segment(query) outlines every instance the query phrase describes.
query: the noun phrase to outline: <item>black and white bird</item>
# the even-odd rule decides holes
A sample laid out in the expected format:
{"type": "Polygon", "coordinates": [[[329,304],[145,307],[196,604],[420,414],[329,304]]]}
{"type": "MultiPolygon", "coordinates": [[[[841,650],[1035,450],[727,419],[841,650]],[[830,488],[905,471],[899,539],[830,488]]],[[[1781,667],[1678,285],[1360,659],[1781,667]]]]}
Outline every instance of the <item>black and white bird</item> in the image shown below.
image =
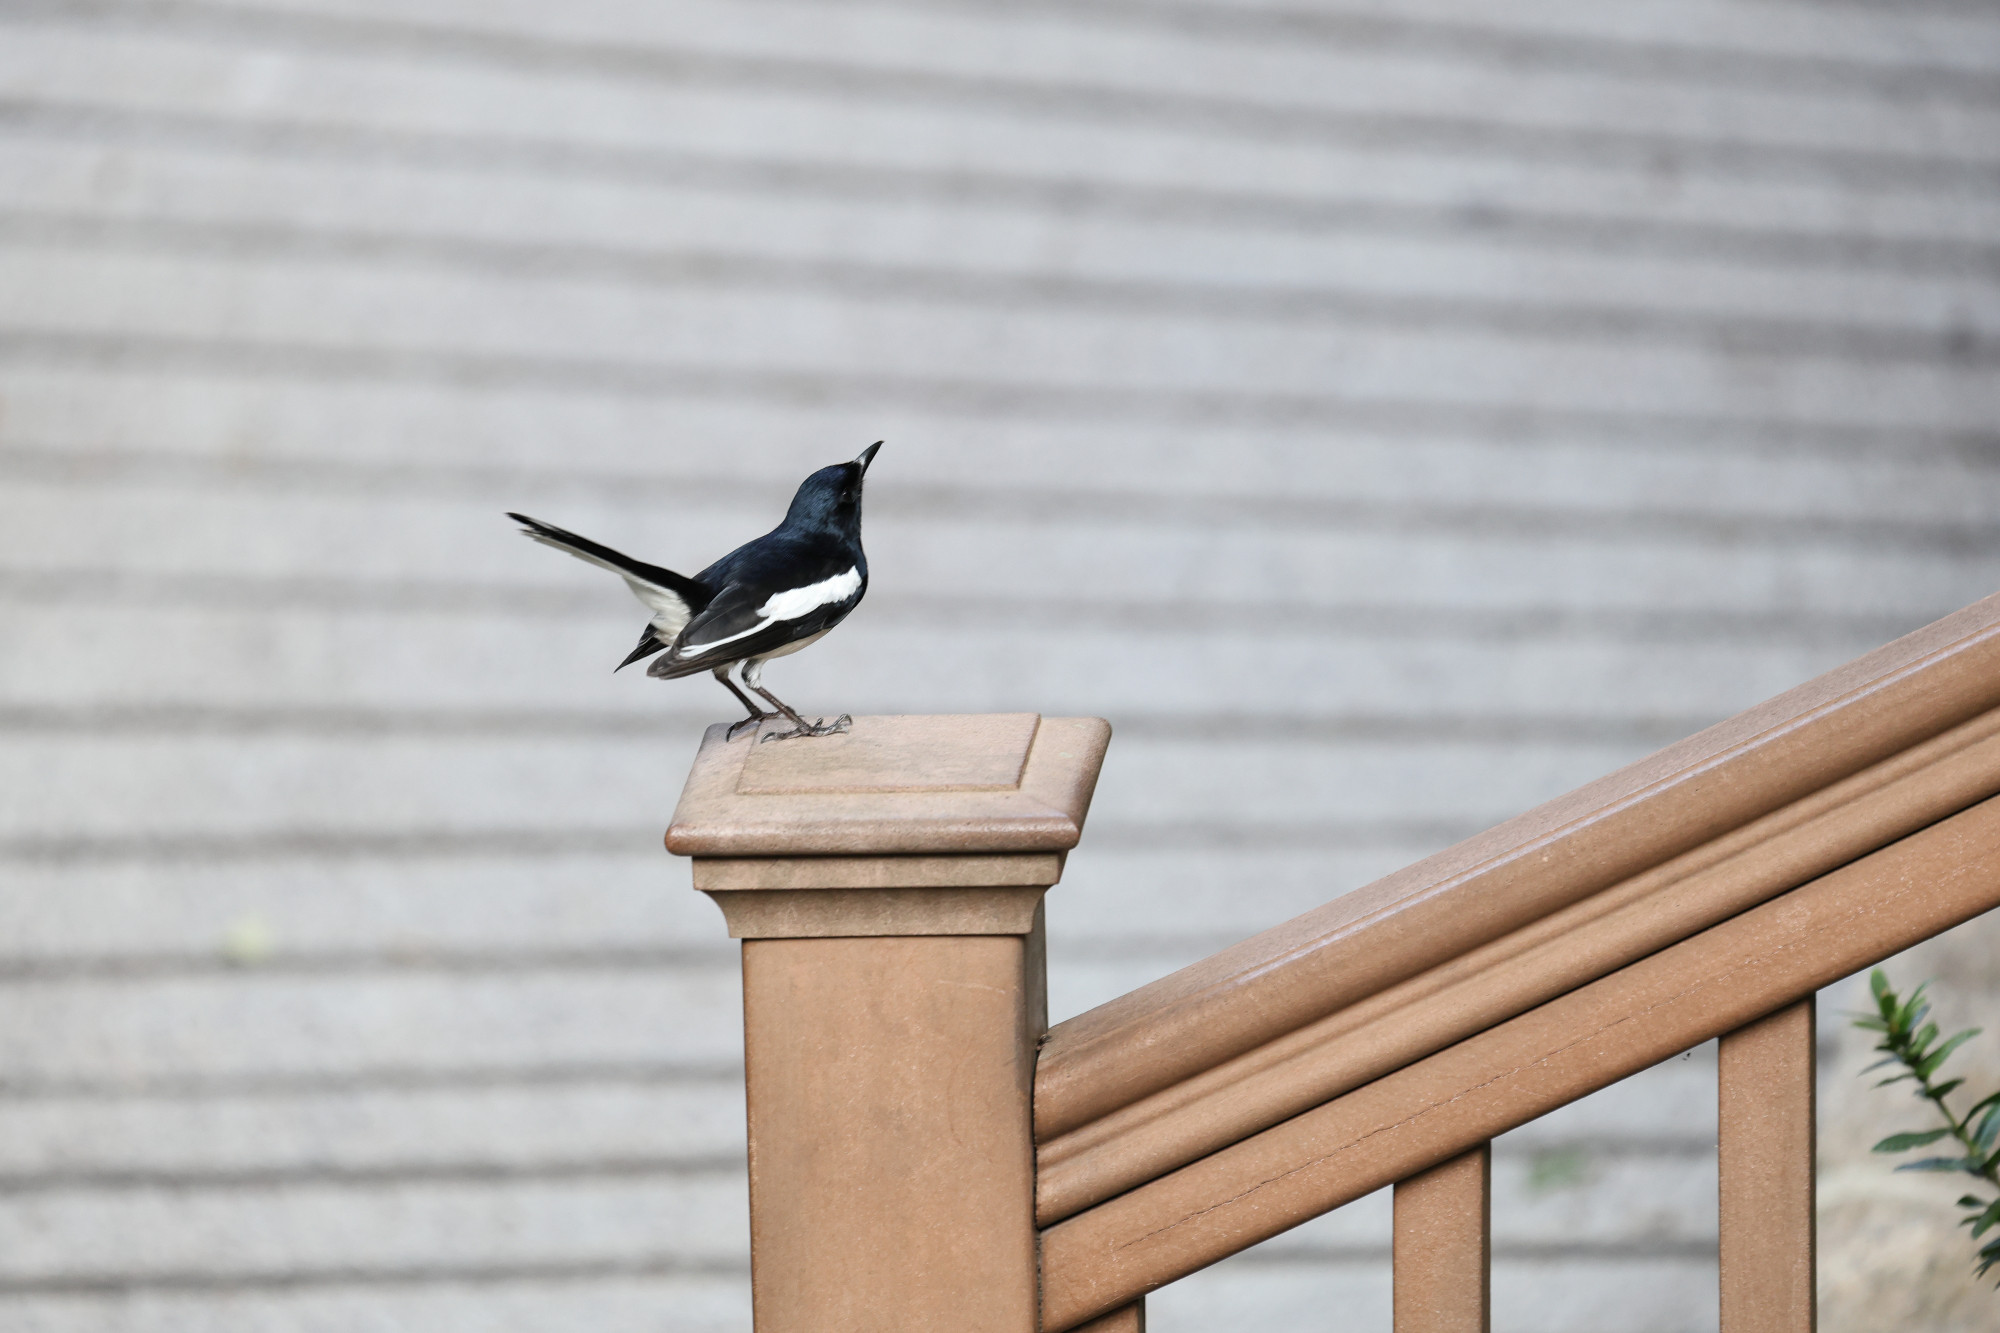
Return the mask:
{"type": "Polygon", "coordinates": [[[781,525],[738,548],[691,578],[632,558],[610,548],[519,513],[509,513],[529,537],[620,575],[652,615],[636,646],[616,670],[659,652],[647,675],[668,680],[710,670],[750,712],[729,731],[783,714],[793,729],[765,734],[766,741],[847,731],[852,717],[810,723],[761,684],[761,669],[767,660],[797,652],[825,635],[859,604],[868,587],[868,566],[861,539],[861,506],[865,473],[881,445],[878,440],[852,461],[819,469],[802,482],[781,525]],[[744,689],[768,702],[777,713],[762,710],[744,689]],[[741,687],[729,677],[731,668],[740,664],[741,687]]]}

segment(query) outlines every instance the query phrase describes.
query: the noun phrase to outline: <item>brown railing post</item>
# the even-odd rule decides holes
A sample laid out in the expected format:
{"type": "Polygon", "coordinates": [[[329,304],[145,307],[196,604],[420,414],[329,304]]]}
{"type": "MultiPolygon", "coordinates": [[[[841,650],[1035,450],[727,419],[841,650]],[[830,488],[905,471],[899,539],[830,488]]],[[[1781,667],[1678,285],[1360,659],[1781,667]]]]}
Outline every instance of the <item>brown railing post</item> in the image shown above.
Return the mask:
{"type": "Polygon", "coordinates": [[[1491,1144],[1482,1145],[1396,1184],[1393,1199],[1393,1333],[1486,1333],[1490,1327],[1491,1144]]]}
{"type": "Polygon", "coordinates": [[[773,743],[711,727],[667,837],[670,850],[695,857],[694,884],[720,904],[732,936],[742,939],[754,1309],[758,1333],[893,1333],[940,1329],[1034,1333],[1039,1323],[1031,1100],[1035,1055],[1045,1027],[1040,901],[1078,837],[1110,731],[1102,721],[1017,715],[858,718],[848,734],[773,743]]]}
{"type": "Polygon", "coordinates": [[[1076,1327],[1071,1333],[1146,1333],[1145,1303],[1143,1299],[1076,1327]]]}
{"type": "Polygon", "coordinates": [[[1722,1333],[1812,1333],[1816,1326],[1815,1259],[1815,1010],[1810,997],[1722,1037],[1719,1056],[1720,1297],[1722,1333]]]}

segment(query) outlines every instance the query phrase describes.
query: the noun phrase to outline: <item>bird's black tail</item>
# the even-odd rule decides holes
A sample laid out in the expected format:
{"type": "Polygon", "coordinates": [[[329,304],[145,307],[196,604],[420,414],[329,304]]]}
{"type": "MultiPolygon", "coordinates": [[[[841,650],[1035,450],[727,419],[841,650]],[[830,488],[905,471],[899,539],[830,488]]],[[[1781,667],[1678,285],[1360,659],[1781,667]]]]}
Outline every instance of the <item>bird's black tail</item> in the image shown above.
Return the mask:
{"type": "Polygon", "coordinates": [[[673,571],[637,560],[614,549],[555,526],[519,513],[509,512],[508,517],[522,524],[524,534],[539,542],[567,552],[579,558],[675,593],[697,610],[709,600],[709,592],[705,585],[673,571]]]}
{"type": "Polygon", "coordinates": [[[619,670],[667,648],[671,645],[657,637],[654,626],[649,624],[642,633],[636,647],[613,671],[619,670]]]}

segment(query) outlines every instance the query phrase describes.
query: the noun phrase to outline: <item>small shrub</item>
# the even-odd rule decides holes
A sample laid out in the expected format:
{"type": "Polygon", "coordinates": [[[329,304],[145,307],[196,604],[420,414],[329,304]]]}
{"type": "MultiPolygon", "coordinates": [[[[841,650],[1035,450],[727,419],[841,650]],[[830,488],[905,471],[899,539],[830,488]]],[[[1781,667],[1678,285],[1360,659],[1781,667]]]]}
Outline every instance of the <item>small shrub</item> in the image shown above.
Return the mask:
{"type": "MultiPolygon", "coordinates": [[[[1963,1221],[1977,1243],[2000,1222],[2000,1092],[1986,1096],[1961,1116],[1953,1113],[1946,1101],[1965,1081],[1958,1078],[1937,1081],[1950,1054],[1981,1031],[1972,1028],[1942,1039],[1938,1025],[1927,1020],[1931,1009],[1922,984],[1906,998],[1898,996],[1884,972],[1876,968],[1869,978],[1877,1012],[1853,1016],[1856,1027],[1881,1034],[1875,1049],[1885,1054],[1863,1074],[1886,1067],[1900,1067],[1901,1071],[1878,1081],[1877,1087],[1908,1081],[1914,1083],[1913,1095],[1929,1104],[1945,1127],[1889,1135],[1873,1146],[1876,1153],[1896,1153],[1925,1148],[1948,1140],[1952,1155],[1927,1157],[1898,1165],[1898,1171],[1963,1172],[1997,1192],[1993,1199],[1967,1193],[1957,1203],[1969,1213],[1963,1221]]],[[[1978,1248],[1976,1274],[1982,1278],[2000,1262],[2000,1234],[1978,1248]]]]}

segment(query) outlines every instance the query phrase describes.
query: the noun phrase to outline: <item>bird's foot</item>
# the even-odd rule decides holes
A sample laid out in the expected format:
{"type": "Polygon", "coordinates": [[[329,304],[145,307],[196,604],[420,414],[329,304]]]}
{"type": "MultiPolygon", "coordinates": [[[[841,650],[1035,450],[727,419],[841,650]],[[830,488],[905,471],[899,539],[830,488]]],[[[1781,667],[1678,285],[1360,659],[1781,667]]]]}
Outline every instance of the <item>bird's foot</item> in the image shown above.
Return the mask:
{"type": "Polygon", "coordinates": [[[820,717],[812,724],[806,724],[801,721],[792,730],[768,733],[762,737],[762,741],[769,742],[804,737],[818,737],[848,732],[852,725],[851,715],[844,714],[831,723],[820,717]]]}
{"type": "Polygon", "coordinates": [[[732,741],[739,730],[747,726],[752,728],[777,715],[766,713],[760,713],[739,720],[730,726],[725,735],[725,742],[732,741]]]}

